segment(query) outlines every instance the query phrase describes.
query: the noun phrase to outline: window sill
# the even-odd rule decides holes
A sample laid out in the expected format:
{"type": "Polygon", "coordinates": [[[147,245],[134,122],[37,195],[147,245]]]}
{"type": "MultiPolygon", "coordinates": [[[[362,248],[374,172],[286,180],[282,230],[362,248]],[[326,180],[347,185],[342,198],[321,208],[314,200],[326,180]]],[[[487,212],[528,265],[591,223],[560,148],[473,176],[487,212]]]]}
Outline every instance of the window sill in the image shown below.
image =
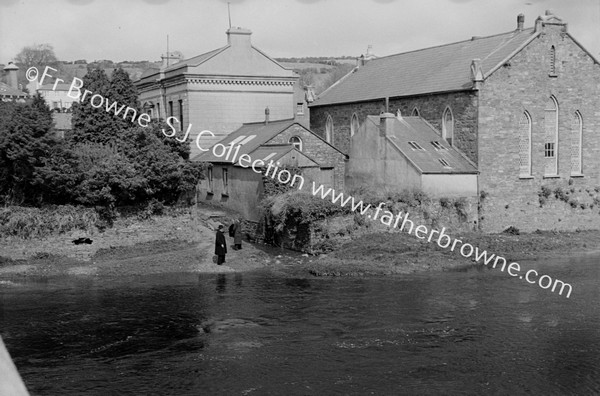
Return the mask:
{"type": "Polygon", "coordinates": [[[534,176],[530,175],[519,175],[519,179],[524,180],[534,179],[534,176]]]}
{"type": "Polygon", "coordinates": [[[229,193],[221,193],[221,196],[224,197],[229,197],[229,193]]]}
{"type": "Polygon", "coordinates": [[[547,75],[551,78],[556,78],[559,76],[555,73],[550,73],[547,75]]]}
{"type": "Polygon", "coordinates": [[[583,178],[585,177],[584,174],[571,174],[570,177],[573,178],[583,178]]]}
{"type": "Polygon", "coordinates": [[[207,194],[210,195],[214,195],[214,192],[212,191],[207,191],[207,194]]]}
{"type": "Polygon", "coordinates": [[[543,178],[546,179],[560,178],[560,175],[556,175],[558,174],[554,175],[544,175],[543,178]]]}

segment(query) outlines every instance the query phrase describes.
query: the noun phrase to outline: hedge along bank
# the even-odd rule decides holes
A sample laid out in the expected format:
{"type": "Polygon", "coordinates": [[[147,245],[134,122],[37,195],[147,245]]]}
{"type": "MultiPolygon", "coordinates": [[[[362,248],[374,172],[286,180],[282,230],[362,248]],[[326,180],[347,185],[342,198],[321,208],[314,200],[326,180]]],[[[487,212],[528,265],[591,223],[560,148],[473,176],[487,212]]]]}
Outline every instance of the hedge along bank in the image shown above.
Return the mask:
{"type": "MultiPolygon", "coordinates": [[[[426,239],[431,242],[437,234],[435,241],[439,247],[453,251],[458,251],[463,257],[468,258],[474,257],[475,262],[490,266],[494,269],[498,266],[503,273],[505,269],[509,276],[518,278],[530,284],[536,284],[543,289],[550,289],[553,293],[559,287],[558,294],[562,295],[566,291],[566,298],[570,298],[573,286],[558,279],[554,279],[547,275],[540,276],[536,270],[530,269],[524,273],[518,262],[508,262],[504,257],[488,252],[456,238],[452,238],[445,233],[446,229],[442,227],[441,231],[433,229],[429,231],[425,225],[419,225],[415,227],[415,223],[409,219],[409,213],[398,212],[395,216],[391,211],[382,209],[386,203],[382,202],[374,209],[368,204],[364,204],[362,200],[357,202],[352,195],[344,197],[344,193],[337,193],[331,188],[326,189],[322,184],[318,186],[312,181],[312,195],[325,199],[329,198],[333,204],[338,203],[342,207],[348,206],[352,212],[358,212],[372,220],[378,220],[383,224],[400,230],[412,234],[414,228],[414,235],[420,239],[426,239]],[[373,215],[367,214],[370,208],[373,215]]],[[[250,168],[257,173],[262,173],[262,167],[267,166],[265,175],[284,184],[288,183],[302,191],[305,181],[303,176],[296,174],[292,175],[288,170],[284,169],[279,170],[280,163],[275,163],[271,159],[267,165],[264,160],[257,159],[253,161],[249,154],[243,154],[238,157],[241,144],[234,148],[233,142],[228,146],[218,143],[212,147],[212,152],[215,156],[234,163],[238,162],[243,168],[250,168]]],[[[209,150],[200,148],[203,152],[209,150]]]]}

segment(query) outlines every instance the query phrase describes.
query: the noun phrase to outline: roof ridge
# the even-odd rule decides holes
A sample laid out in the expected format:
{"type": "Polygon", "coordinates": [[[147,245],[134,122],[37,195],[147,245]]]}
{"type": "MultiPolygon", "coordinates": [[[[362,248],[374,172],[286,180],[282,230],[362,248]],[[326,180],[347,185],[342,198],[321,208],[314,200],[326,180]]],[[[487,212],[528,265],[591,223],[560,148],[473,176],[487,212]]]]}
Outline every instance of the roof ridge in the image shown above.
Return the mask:
{"type": "Polygon", "coordinates": [[[268,124],[267,122],[266,124],[264,120],[263,121],[259,121],[247,123],[243,123],[242,126],[251,125],[257,125],[261,124],[268,125],[274,123],[280,123],[294,121],[292,122],[297,122],[295,118],[287,118],[289,119],[275,120],[269,120],[268,124]]]}
{"type": "Polygon", "coordinates": [[[396,56],[429,50],[432,49],[440,48],[458,44],[497,37],[509,34],[514,33],[513,37],[506,41],[505,44],[512,39],[517,36],[517,33],[524,32],[529,30],[534,31],[536,28],[532,27],[520,31],[516,30],[485,36],[474,36],[470,39],[467,39],[449,43],[432,46],[398,53],[379,57],[370,61],[369,63],[396,56]]]}

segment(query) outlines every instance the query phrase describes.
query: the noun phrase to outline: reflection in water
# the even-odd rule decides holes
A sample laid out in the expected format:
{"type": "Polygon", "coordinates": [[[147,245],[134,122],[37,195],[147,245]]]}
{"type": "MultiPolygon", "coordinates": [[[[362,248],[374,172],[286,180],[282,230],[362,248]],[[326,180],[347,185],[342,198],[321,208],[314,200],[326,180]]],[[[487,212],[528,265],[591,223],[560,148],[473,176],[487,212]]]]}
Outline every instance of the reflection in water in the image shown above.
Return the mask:
{"type": "Polygon", "coordinates": [[[545,272],[573,283],[574,291],[570,300],[513,279],[497,271],[478,270],[385,278],[304,279],[279,277],[267,273],[202,275],[178,274],[121,279],[75,278],[0,285],[0,331],[21,373],[32,394],[300,394],[513,394],[596,394],[600,392],[600,330],[598,257],[543,264],[545,272]]]}

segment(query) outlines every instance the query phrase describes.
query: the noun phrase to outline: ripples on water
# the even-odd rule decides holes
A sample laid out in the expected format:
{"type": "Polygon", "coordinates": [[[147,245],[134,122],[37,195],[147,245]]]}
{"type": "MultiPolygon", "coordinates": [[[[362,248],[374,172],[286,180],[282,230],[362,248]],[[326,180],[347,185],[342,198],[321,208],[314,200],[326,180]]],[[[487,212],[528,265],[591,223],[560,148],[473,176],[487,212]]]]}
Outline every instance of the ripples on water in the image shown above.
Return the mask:
{"type": "Polygon", "coordinates": [[[527,263],[557,278],[570,282],[574,288],[570,300],[516,280],[496,270],[478,270],[387,278],[301,279],[277,277],[268,273],[215,275],[178,274],[121,279],[85,278],[48,279],[25,283],[0,284],[0,331],[32,395],[96,395],[121,394],[200,395],[227,394],[239,395],[432,394],[600,394],[600,369],[599,256],[562,262],[527,263]]]}

